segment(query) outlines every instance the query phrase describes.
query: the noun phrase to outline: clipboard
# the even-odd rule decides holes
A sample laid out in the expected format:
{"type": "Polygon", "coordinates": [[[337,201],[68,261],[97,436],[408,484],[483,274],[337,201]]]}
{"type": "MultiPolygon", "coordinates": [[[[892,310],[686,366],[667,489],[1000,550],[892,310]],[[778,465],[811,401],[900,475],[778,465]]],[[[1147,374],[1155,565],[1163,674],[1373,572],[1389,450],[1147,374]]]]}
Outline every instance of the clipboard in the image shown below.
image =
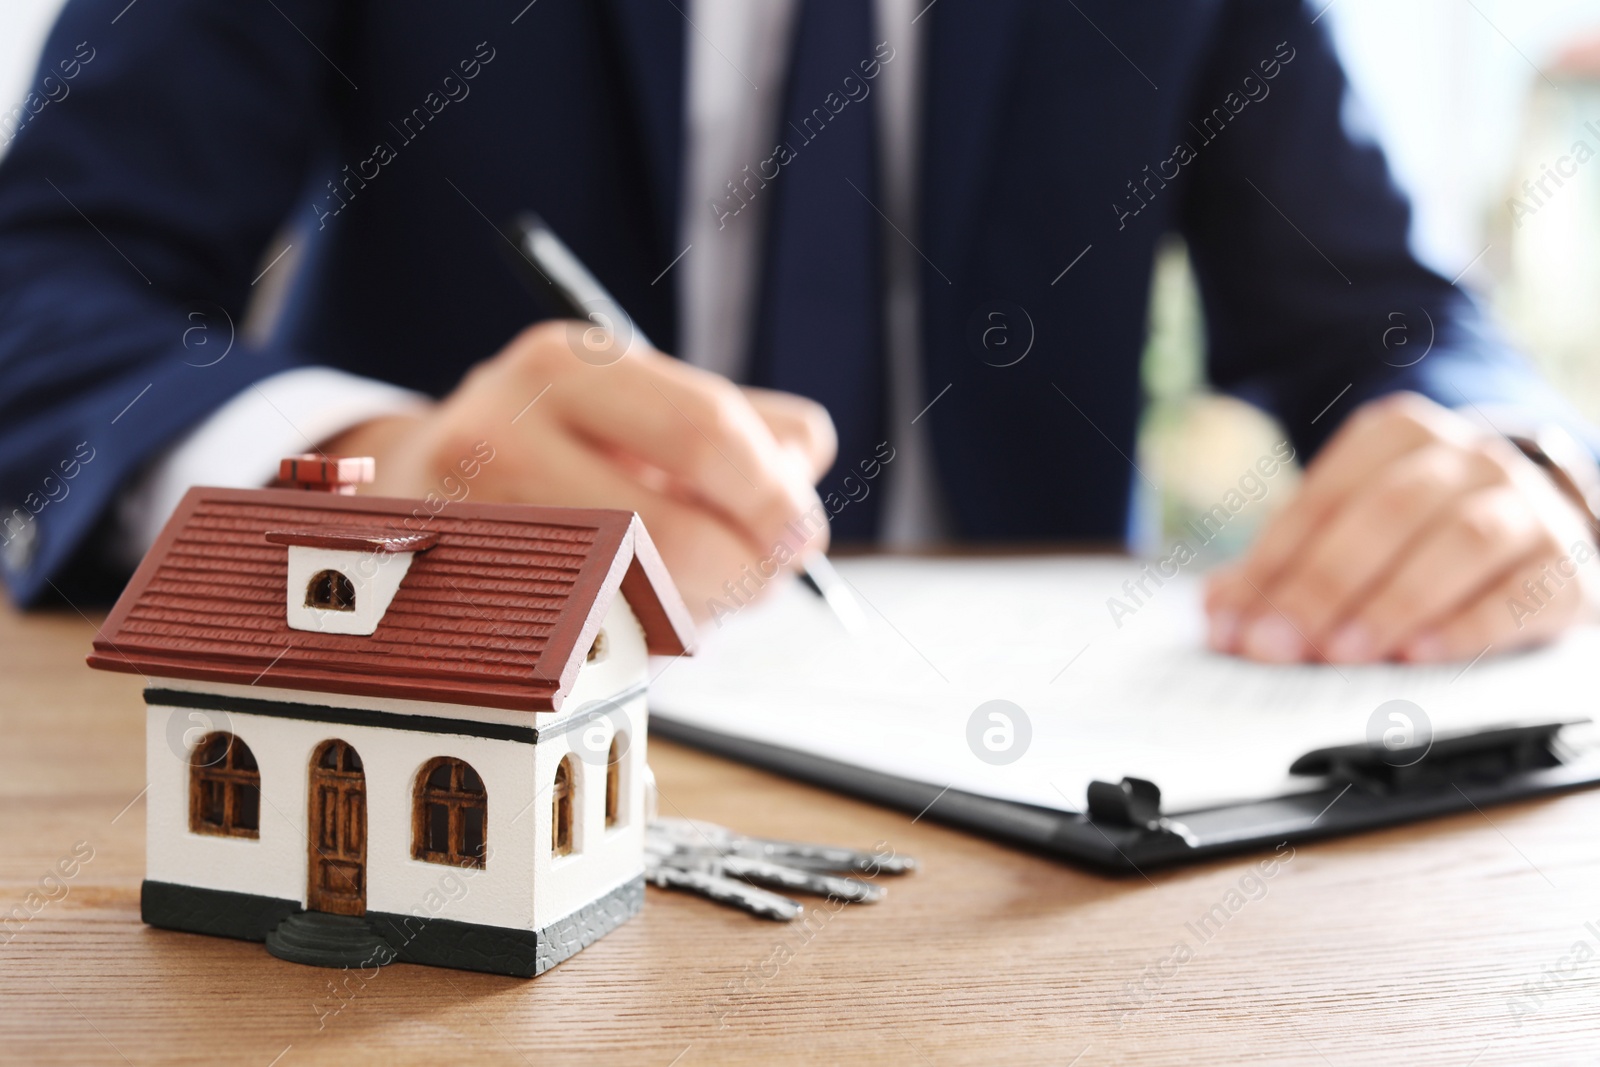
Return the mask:
{"type": "Polygon", "coordinates": [[[1499,727],[1434,738],[1430,746],[1390,749],[1364,744],[1316,749],[1296,760],[1290,772],[1316,781],[1304,791],[1243,803],[1163,814],[1158,783],[1133,778],[1090,784],[1087,812],[1067,812],[946,788],[775,745],[715,731],[656,714],[651,721],[654,735],[812,784],[1062,860],[1107,875],[1124,876],[1294,843],[1357,833],[1600,784],[1600,750],[1578,751],[1567,745],[1564,732],[1590,723],[1583,718],[1499,727]]]}
{"type": "Polygon", "coordinates": [[[804,590],[784,589],[706,628],[695,657],[658,665],[651,678],[651,730],[663,737],[1096,870],[1122,874],[1409,822],[1600,783],[1600,726],[1588,722],[1600,626],[1582,627],[1546,647],[1444,665],[1263,665],[1209,652],[1204,647],[1200,580],[1186,573],[1169,579],[1130,617],[1108,618],[1105,597],[1138,584],[1142,564],[1125,558],[1048,555],[934,560],[887,556],[840,559],[839,572],[871,614],[872,631],[848,635],[804,590]],[[1403,731],[1392,704],[1410,705],[1403,731]]]}

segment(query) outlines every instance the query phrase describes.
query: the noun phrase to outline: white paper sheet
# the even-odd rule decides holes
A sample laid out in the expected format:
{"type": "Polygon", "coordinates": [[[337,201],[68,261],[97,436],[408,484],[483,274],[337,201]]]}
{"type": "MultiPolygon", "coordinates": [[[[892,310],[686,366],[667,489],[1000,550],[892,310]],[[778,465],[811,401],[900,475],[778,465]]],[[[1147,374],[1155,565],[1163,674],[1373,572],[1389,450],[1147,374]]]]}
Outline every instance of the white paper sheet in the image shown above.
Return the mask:
{"type": "MultiPolygon", "coordinates": [[[[1130,597],[1123,583],[1140,579],[1142,565],[1122,558],[1077,556],[958,560],[872,559],[839,561],[839,569],[857,593],[871,624],[865,635],[847,637],[819,599],[798,584],[704,628],[697,656],[655,661],[652,714],[920,781],[1063,810],[1081,810],[1089,781],[1144,777],[1162,787],[1164,809],[1172,812],[1284,793],[1310,784],[1286,773],[1292,760],[1316,747],[1363,741],[1375,709],[1392,698],[1414,701],[1438,734],[1495,723],[1587,717],[1600,661],[1600,628],[1586,628],[1543,650],[1434,667],[1252,664],[1204,650],[1199,578],[1184,574],[1130,597]],[[1020,758],[1004,766],[985,762],[969,743],[969,721],[980,704],[1008,700],[1024,711],[1032,736],[1020,758]],[[1136,610],[1116,622],[1106,602],[1113,596],[1136,610]]],[[[1005,749],[1003,726],[989,719],[990,744],[1005,749]]]]}

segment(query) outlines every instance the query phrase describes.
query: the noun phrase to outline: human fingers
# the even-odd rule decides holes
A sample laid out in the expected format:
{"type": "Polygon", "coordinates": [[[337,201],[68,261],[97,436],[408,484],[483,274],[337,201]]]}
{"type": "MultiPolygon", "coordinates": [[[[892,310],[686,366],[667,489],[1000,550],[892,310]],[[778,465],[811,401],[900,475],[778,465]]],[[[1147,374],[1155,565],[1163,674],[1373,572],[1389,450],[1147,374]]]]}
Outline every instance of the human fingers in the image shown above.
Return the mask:
{"type": "Polygon", "coordinates": [[[532,415],[536,420],[556,421],[607,449],[624,451],[666,473],[678,485],[678,495],[691,495],[728,518],[754,546],[764,548],[796,540],[792,526],[809,512],[820,516],[821,506],[813,486],[740,390],[726,379],[650,350],[634,349],[610,365],[597,366],[572,358],[565,337],[545,327],[509,355],[515,369],[531,381],[544,377],[550,384],[549,396],[532,415]]]}
{"type": "Polygon", "coordinates": [[[1421,446],[1459,432],[1447,424],[1454,415],[1425,398],[1411,394],[1396,394],[1364,405],[1348,418],[1310,465],[1293,500],[1269,520],[1248,552],[1235,581],[1218,584],[1212,610],[1243,616],[1257,589],[1267,588],[1296,555],[1303,553],[1315,533],[1354,491],[1371,480],[1373,473],[1421,446]]]}
{"type": "Polygon", "coordinates": [[[1388,658],[1430,628],[1447,622],[1520,561],[1557,558],[1563,549],[1513,487],[1501,486],[1474,491],[1448,505],[1331,636],[1325,650],[1331,660],[1359,662],[1388,658]]]}
{"type": "MultiPolygon", "coordinates": [[[[1303,552],[1287,561],[1265,591],[1279,610],[1295,621],[1313,643],[1322,643],[1336,622],[1343,620],[1384,576],[1400,569],[1414,543],[1449,507],[1474,490],[1501,481],[1505,475],[1495,460],[1481,452],[1434,442],[1410,452],[1374,474],[1369,484],[1350,493],[1310,536],[1303,552]]],[[[1349,653],[1359,658],[1358,646],[1352,645],[1349,653]]]]}
{"type": "MultiPolygon", "coordinates": [[[[691,611],[702,620],[711,613],[713,599],[724,596],[726,584],[753,569],[760,574],[762,556],[740,532],[716,512],[640,483],[606,456],[578,438],[549,435],[541,437],[536,451],[522,450],[503,441],[496,463],[485,465],[474,488],[480,500],[539,503],[576,507],[615,508],[637,512],[691,611]]],[[[746,584],[741,597],[750,598],[762,591],[746,584]]]]}
{"type": "Polygon", "coordinates": [[[1576,570],[1577,564],[1567,555],[1558,556],[1552,563],[1547,554],[1535,554],[1511,569],[1446,618],[1437,621],[1399,649],[1400,659],[1421,663],[1469,659],[1490,650],[1508,651],[1548,641],[1588,611],[1576,570]]]}
{"type": "Polygon", "coordinates": [[[807,476],[815,484],[832,467],[837,455],[837,435],[832,421],[825,407],[805,397],[783,391],[744,386],[741,391],[767,425],[780,445],[793,450],[804,460],[807,476]]]}

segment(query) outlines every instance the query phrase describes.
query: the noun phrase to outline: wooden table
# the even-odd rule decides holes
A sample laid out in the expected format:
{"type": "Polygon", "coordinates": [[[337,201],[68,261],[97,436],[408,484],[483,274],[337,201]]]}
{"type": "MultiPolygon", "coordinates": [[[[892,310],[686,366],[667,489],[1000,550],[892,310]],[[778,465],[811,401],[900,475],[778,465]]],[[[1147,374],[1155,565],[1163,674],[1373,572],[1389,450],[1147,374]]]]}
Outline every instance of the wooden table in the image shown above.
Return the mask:
{"type": "Polygon", "coordinates": [[[1253,872],[1260,856],[1116,882],[661,742],[651,748],[666,807],[766,834],[868,846],[880,841],[923,861],[921,872],[894,882],[883,904],[849,907],[806,928],[765,923],[696,899],[650,889],[644,914],[544,977],[528,981],[400,964],[335,991],[337,973],[278,961],[256,944],[148,929],[138,921],[144,833],[143,708],[136,679],[86,669],[93,624],[71,610],[22,617],[0,608],[0,811],[0,912],[38,910],[0,932],[0,1062],[273,1064],[610,1062],[683,1067],[715,1062],[1166,1064],[1245,1061],[1327,1066],[1378,1063],[1499,1064],[1600,1060],[1595,996],[1600,988],[1600,793],[1579,794],[1299,849],[1186,961],[1173,946],[1196,941],[1189,927],[1253,872]],[[93,855],[64,883],[41,881],[75,850],[93,855]]]}

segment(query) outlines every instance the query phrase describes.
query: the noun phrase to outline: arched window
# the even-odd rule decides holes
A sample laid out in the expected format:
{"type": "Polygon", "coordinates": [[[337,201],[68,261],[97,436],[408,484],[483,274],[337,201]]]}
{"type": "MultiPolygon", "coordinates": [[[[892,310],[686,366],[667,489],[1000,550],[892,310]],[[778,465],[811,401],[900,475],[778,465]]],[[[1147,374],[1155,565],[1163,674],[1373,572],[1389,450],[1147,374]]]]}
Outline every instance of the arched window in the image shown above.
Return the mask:
{"type": "Polygon", "coordinates": [[[314,575],[308,584],[306,596],[306,606],[328,610],[353,611],[355,607],[355,589],[349,578],[338,570],[322,570],[314,575]]]}
{"type": "Polygon", "coordinates": [[[192,832],[252,838],[259,838],[260,776],[256,760],[247,745],[230,733],[216,732],[203,737],[190,757],[190,828],[192,832]]]}
{"type": "Polygon", "coordinates": [[[620,825],[623,820],[623,806],[622,785],[623,764],[628,746],[626,734],[619,732],[613,738],[609,750],[606,777],[605,812],[605,825],[609,828],[620,825]]]}
{"type": "Polygon", "coordinates": [[[557,768],[553,790],[553,816],[552,839],[553,853],[558,856],[570,855],[573,850],[574,796],[575,788],[572,756],[564,756],[557,768]]]}
{"type": "Polygon", "coordinates": [[[486,790],[480,777],[470,765],[458,759],[444,757],[432,760],[424,766],[417,779],[414,796],[413,855],[416,859],[462,867],[484,868],[486,852],[486,790]]]}

